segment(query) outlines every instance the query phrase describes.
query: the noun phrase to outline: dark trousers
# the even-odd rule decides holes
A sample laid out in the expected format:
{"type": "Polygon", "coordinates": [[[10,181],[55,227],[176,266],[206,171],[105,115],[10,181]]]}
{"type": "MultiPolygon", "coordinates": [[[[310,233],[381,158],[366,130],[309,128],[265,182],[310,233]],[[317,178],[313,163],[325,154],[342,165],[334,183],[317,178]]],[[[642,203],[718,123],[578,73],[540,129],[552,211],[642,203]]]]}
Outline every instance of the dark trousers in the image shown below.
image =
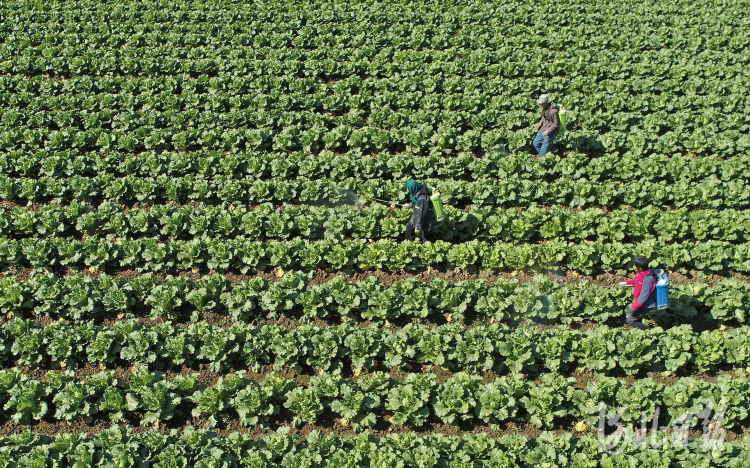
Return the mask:
{"type": "Polygon", "coordinates": [[[417,235],[419,235],[423,241],[430,241],[431,237],[429,232],[421,231],[417,234],[414,226],[410,221],[406,226],[405,239],[408,240],[415,240],[417,235]]]}
{"type": "Polygon", "coordinates": [[[627,314],[626,323],[632,326],[642,329],[649,329],[649,327],[643,323],[643,319],[651,310],[641,307],[635,310],[629,307],[627,314]]]}

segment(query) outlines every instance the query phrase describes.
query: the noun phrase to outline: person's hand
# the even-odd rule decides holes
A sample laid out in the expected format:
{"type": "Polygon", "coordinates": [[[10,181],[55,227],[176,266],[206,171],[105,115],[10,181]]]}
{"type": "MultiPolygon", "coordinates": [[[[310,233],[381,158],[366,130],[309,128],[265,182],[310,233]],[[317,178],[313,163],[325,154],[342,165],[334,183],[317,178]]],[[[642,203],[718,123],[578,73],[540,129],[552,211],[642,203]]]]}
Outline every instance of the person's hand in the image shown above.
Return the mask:
{"type": "Polygon", "coordinates": [[[623,287],[628,286],[627,282],[620,282],[619,284],[618,282],[616,286],[621,287],[623,287]]]}
{"type": "Polygon", "coordinates": [[[547,137],[549,133],[550,132],[546,131],[544,133],[543,131],[543,136],[546,137],[547,137]]]}
{"type": "Polygon", "coordinates": [[[535,129],[537,130],[541,128],[541,123],[540,125],[539,123],[535,125],[535,129]]]}
{"type": "Polygon", "coordinates": [[[415,229],[415,233],[419,233],[421,231],[419,229],[415,229]]]}
{"type": "Polygon", "coordinates": [[[404,207],[409,208],[413,208],[413,203],[409,202],[404,205],[404,207]]]}

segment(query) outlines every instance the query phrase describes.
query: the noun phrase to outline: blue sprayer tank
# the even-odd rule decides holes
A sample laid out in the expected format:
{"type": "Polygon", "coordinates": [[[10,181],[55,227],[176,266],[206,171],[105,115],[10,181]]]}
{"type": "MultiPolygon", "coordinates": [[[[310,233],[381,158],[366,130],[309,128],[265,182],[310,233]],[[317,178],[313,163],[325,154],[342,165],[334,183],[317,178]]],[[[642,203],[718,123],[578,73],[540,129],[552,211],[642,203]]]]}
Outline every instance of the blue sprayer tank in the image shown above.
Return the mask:
{"type": "Polygon", "coordinates": [[[654,269],[653,272],[656,276],[656,297],[657,309],[667,309],[669,306],[669,297],[668,299],[669,287],[670,282],[665,270],[658,269],[654,269]]]}

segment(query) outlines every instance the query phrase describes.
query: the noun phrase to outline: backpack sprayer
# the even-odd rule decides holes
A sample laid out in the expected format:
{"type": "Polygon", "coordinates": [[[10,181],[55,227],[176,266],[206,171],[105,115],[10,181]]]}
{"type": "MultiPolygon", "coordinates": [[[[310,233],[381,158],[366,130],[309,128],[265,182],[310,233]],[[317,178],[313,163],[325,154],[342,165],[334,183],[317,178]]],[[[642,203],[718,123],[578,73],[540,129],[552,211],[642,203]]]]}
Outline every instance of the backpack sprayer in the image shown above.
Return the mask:
{"type": "Polygon", "coordinates": [[[430,197],[437,220],[438,223],[442,223],[444,216],[442,203],[439,192],[436,188],[432,193],[431,197],[430,197]]]}
{"type": "Polygon", "coordinates": [[[558,129],[558,136],[562,137],[566,131],[568,120],[572,117],[572,113],[568,112],[561,104],[554,104],[553,107],[555,107],[558,111],[559,126],[558,129]]]}
{"type": "Polygon", "coordinates": [[[668,298],[670,281],[666,272],[666,270],[660,269],[651,270],[656,277],[656,295],[657,309],[667,309],[669,306],[669,296],[668,298]]]}

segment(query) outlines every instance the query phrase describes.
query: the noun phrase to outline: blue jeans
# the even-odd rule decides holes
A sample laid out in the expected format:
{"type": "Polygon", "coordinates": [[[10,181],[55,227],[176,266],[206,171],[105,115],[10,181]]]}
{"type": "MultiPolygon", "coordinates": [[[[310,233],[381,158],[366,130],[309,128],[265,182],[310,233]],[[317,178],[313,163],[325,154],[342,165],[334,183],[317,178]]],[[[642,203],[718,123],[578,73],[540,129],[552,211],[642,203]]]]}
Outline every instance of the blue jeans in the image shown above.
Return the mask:
{"type": "Polygon", "coordinates": [[[542,130],[539,130],[533,142],[533,145],[540,157],[544,157],[550,149],[556,135],[544,137],[542,130]]]}

